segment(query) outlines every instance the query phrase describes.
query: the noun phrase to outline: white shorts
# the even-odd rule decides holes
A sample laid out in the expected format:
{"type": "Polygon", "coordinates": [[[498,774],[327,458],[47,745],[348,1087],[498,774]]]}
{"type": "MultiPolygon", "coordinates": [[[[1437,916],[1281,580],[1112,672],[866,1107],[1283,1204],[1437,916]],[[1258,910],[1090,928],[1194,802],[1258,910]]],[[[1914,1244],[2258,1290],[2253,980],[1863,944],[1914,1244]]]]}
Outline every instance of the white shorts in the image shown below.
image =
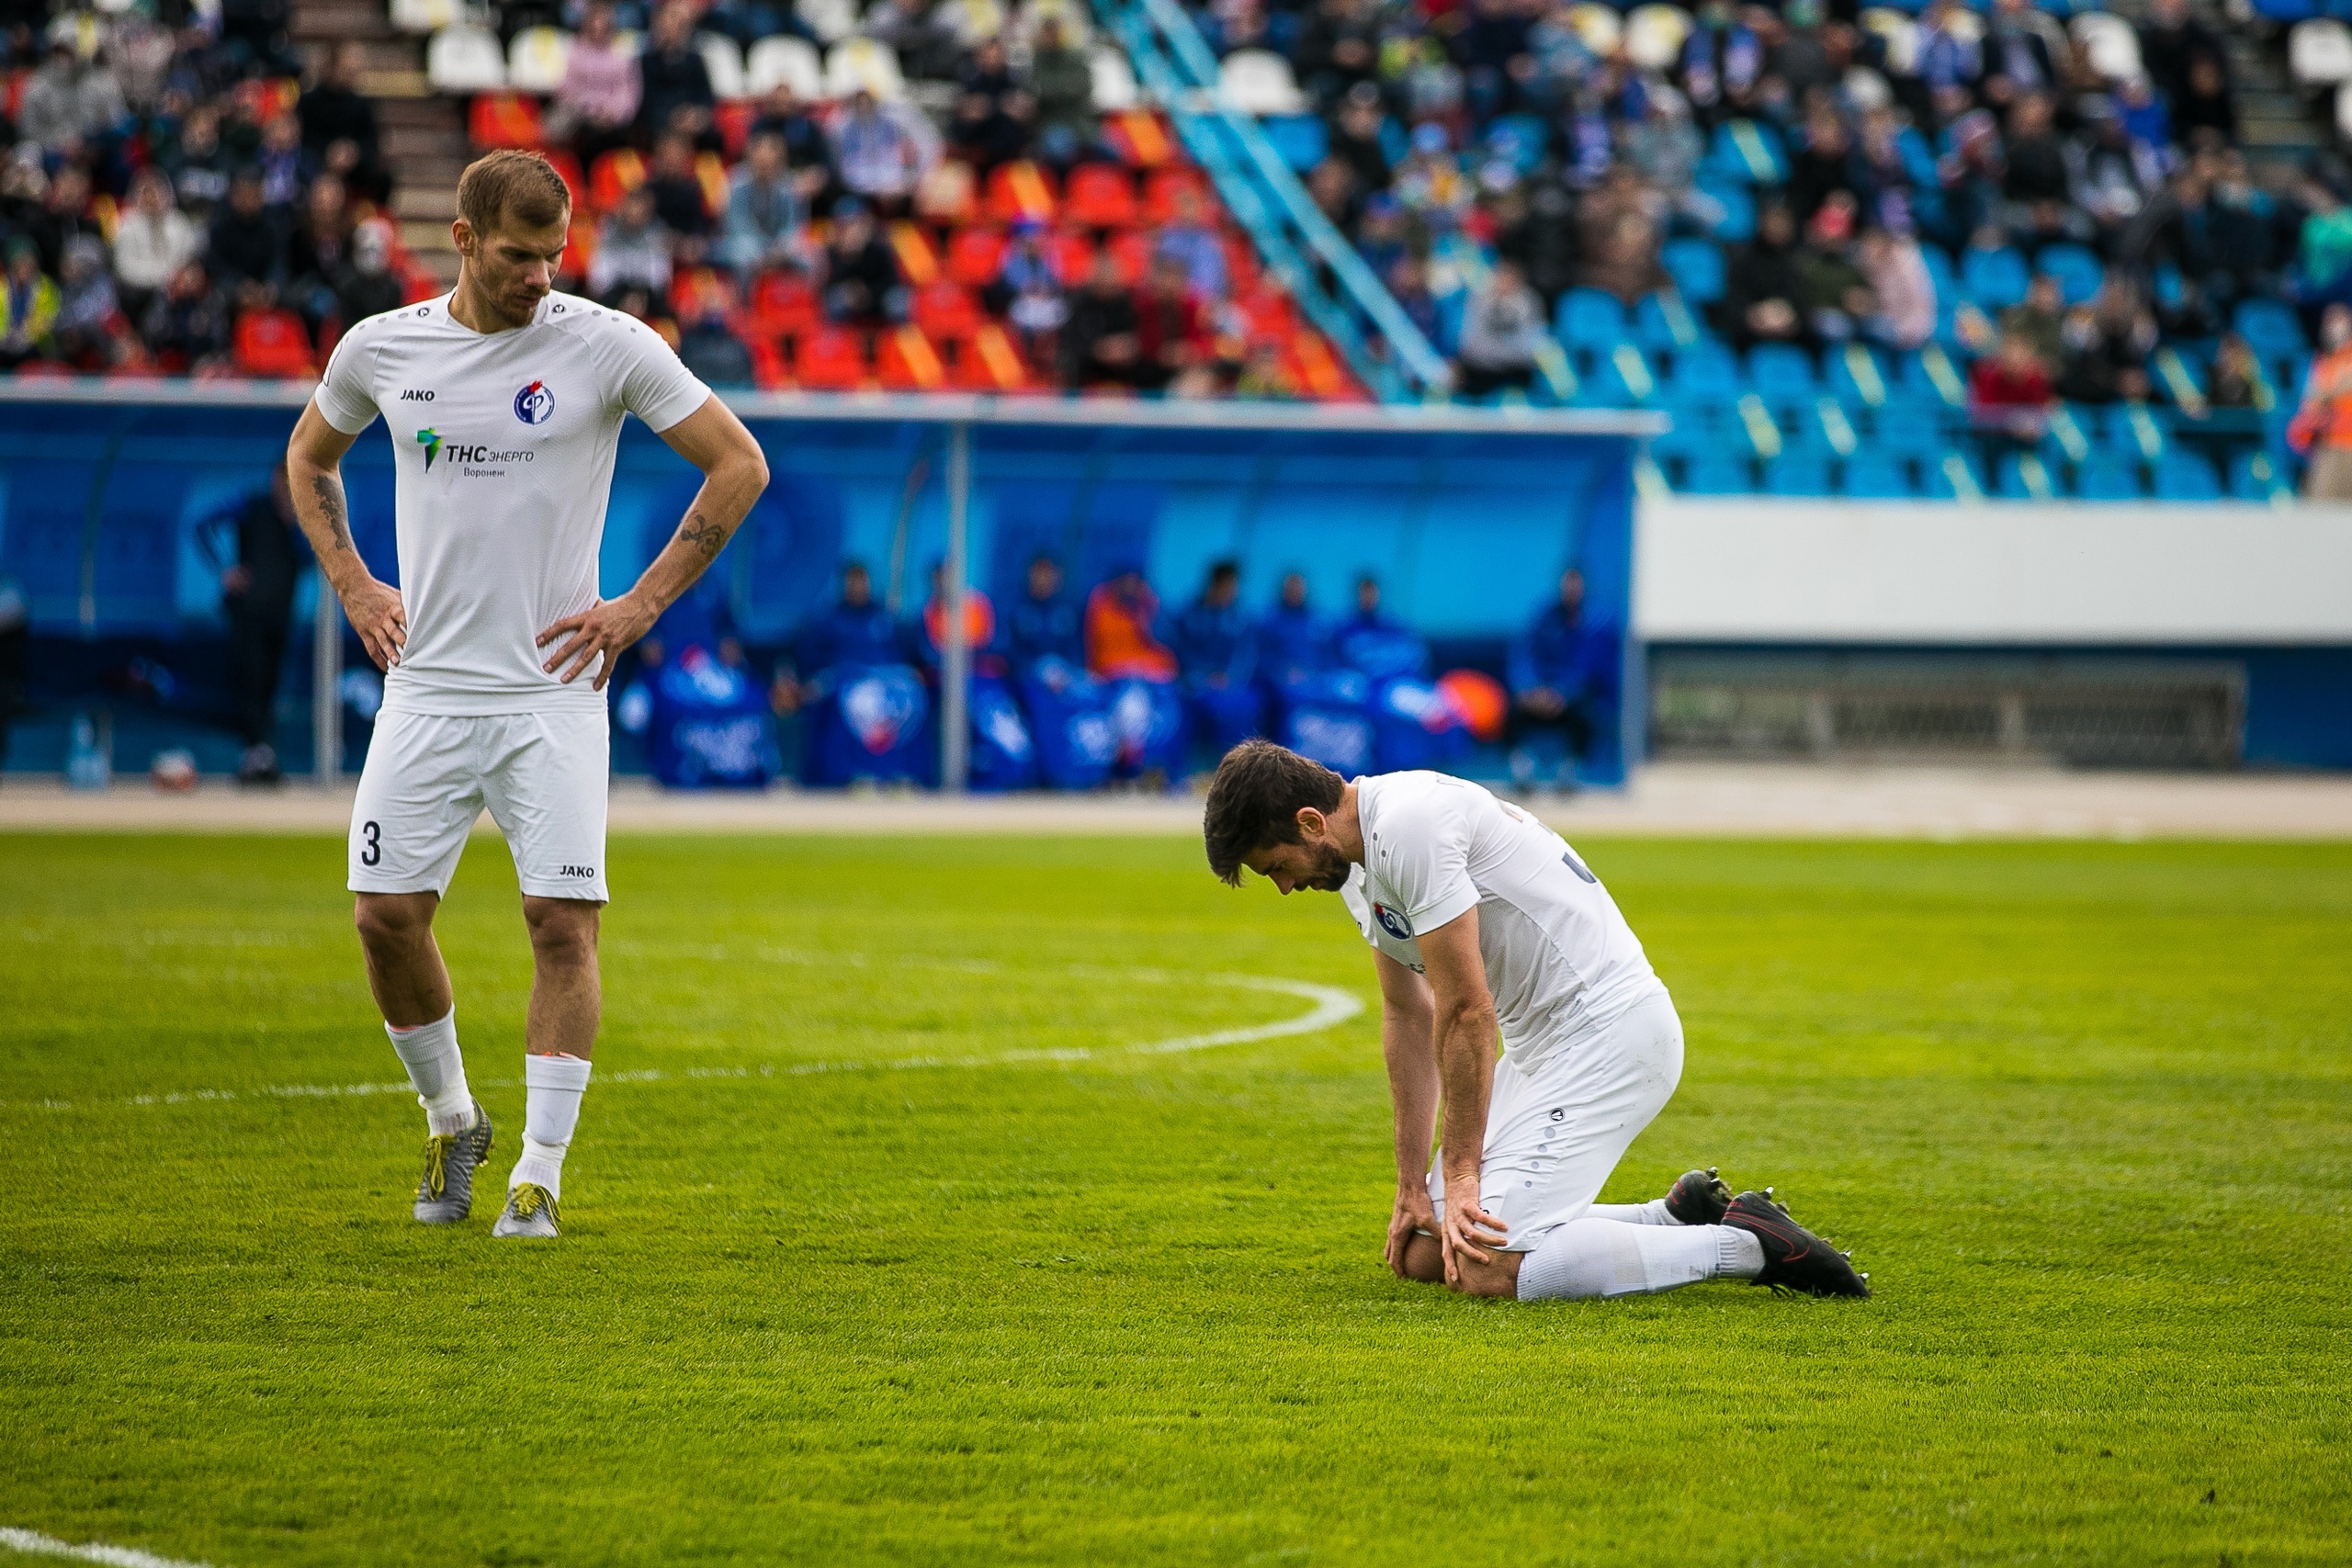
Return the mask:
{"type": "MultiPolygon", "coordinates": [[[[1662,993],[1635,1004],[1596,1035],[1562,1045],[1528,1070],[1505,1057],[1495,1069],[1481,1167],[1481,1204],[1487,1212],[1506,1223],[1508,1241],[1499,1250],[1527,1251],[1548,1231],[1577,1219],[1591,1205],[1630,1144],[1668,1102],[1679,1082],[1683,1061],[1683,1031],[1669,998],[1662,993]]],[[[1429,1190],[1439,1218],[1443,1219],[1442,1150],[1429,1175],[1429,1190]]]]}
{"type": "Polygon", "coordinates": [[[348,847],[349,888],[356,893],[445,892],[479,813],[486,807],[508,842],[524,895],[606,902],[605,855],[610,760],[607,711],[598,708],[464,716],[386,711],[379,715],[356,793],[348,847]]]}

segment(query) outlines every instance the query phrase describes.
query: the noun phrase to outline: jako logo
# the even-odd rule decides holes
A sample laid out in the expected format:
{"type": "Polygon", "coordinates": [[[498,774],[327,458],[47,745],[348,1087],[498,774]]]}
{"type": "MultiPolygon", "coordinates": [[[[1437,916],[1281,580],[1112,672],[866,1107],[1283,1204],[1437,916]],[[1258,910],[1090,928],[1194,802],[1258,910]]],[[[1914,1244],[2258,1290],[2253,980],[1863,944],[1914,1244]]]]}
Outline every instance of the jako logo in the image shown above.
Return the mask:
{"type": "Polygon", "coordinates": [[[527,425],[537,425],[546,423],[552,416],[554,401],[552,393],[542,381],[535,380],[518,391],[514,401],[514,411],[516,418],[527,425]]]}
{"type": "Polygon", "coordinates": [[[441,439],[436,431],[430,428],[416,431],[415,440],[424,446],[424,465],[425,470],[429,472],[441,448],[441,439]]]}
{"type": "Polygon", "coordinates": [[[435,391],[430,389],[413,389],[401,390],[400,400],[430,402],[435,400],[435,391]]]}
{"type": "Polygon", "coordinates": [[[571,864],[563,864],[559,867],[558,875],[566,878],[593,878],[595,874],[594,868],[571,864]]]}

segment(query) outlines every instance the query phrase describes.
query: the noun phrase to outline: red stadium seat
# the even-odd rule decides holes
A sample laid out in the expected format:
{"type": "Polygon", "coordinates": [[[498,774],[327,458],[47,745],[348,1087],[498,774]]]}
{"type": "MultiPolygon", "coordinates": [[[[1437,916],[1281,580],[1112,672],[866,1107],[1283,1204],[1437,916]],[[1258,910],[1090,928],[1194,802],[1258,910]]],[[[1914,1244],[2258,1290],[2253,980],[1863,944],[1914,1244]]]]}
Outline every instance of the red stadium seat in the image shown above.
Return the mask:
{"type": "Polygon", "coordinates": [[[1215,212],[1215,204],[1210,198],[1205,180],[1197,169],[1187,167],[1170,167],[1157,170],[1147,177],[1145,188],[1145,214],[1147,220],[1154,224],[1167,223],[1175,218],[1174,195],[1180,188],[1191,190],[1201,198],[1203,212],[1215,212]]]}
{"type": "Polygon", "coordinates": [[[761,276],[752,289],[747,327],[752,337],[771,341],[807,333],[818,324],[820,315],[817,296],[807,279],[794,273],[771,272],[761,276]]]}
{"type": "Polygon", "coordinates": [[[935,342],[947,343],[968,337],[985,320],[970,288],[950,279],[942,278],[913,292],[911,309],[912,322],[935,342]]]}
{"type": "Polygon", "coordinates": [[[248,377],[278,378],[308,376],[314,372],[311,344],[300,316],[279,307],[247,311],[237,320],[232,337],[232,362],[238,373],[248,377]]]}
{"type": "Polygon", "coordinates": [[[750,130],[757,116],[758,105],[751,100],[731,100],[716,103],[712,111],[714,124],[720,133],[727,159],[730,164],[741,159],[745,152],[750,130]]]}
{"type": "Polygon", "coordinates": [[[918,224],[904,220],[889,224],[888,236],[905,281],[910,287],[921,288],[937,279],[940,269],[940,256],[931,239],[918,224]]]}
{"type": "Polygon", "coordinates": [[[1124,228],[1136,223],[1139,213],[1132,182],[1125,169],[1104,164],[1084,164],[1072,172],[1066,186],[1063,217],[1065,221],[1079,226],[1096,229],[1124,228]]]}
{"type": "Polygon", "coordinates": [[[704,152],[695,160],[695,175],[702,187],[706,210],[714,219],[723,218],[728,209],[729,197],[729,177],[726,164],[718,153],[704,152]]]}
{"type": "Polygon", "coordinates": [[[1083,283],[1091,271],[1097,249],[1083,233],[1062,231],[1050,236],[1046,243],[1046,250],[1057,276],[1066,287],[1075,287],[1083,283]]]}
{"type": "Polygon", "coordinates": [[[804,334],[797,340],[791,370],[794,382],[803,389],[844,391],[859,389],[867,378],[864,341],[857,333],[829,324],[804,334]]]}
{"type": "Polygon", "coordinates": [[[1028,376],[1020,355],[1003,328],[990,321],[980,326],[957,360],[954,380],[956,389],[998,393],[1020,392],[1028,384],[1028,376]]]}
{"type": "Polygon", "coordinates": [[[959,231],[949,243],[945,266],[947,277],[971,288],[982,288],[994,282],[1001,266],[1006,240],[1001,231],[989,228],[968,228],[959,231]]]}
{"type": "Polygon", "coordinates": [[[633,149],[622,148],[602,153],[591,167],[589,182],[590,208],[598,214],[609,212],[617,208],[623,197],[644,182],[648,172],[643,156],[633,149]]]}
{"type": "Polygon", "coordinates": [[[789,376],[783,352],[773,340],[752,337],[745,341],[752,361],[755,386],[763,390],[778,389],[789,386],[789,376]]]}
{"type": "Polygon", "coordinates": [[[544,154],[566,185],[575,213],[582,212],[587,205],[587,182],[577,160],[570,152],[551,151],[544,154]]]}
{"type": "Polygon", "coordinates": [[[708,266],[682,269],[673,276],[670,303],[674,315],[683,320],[695,319],[713,307],[731,316],[739,306],[737,291],[731,277],[708,266]]]}
{"type": "Polygon", "coordinates": [[[1177,157],[1177,151],[1160,118],[1152,111],[1136,109],[1106,116],[1102,122],[1103,136],[1115,153],[1130,167],[1148,169],[1163,165],[1177,157]]]}
{"type": "Polygon", "coordinates": [[[537,99],[527,96],[503,92],[488,92],[476,95],[469,115],[469,135],[476,149],[537,149],[544,143],[545,132],[537,99]]]}
{"type": "Polygon", "coordinates": [[[876,378],[883,389],[898,391],[935,391],[947,385],[947,367],[936,345],[916,326],[901,326],[879,334],[876,344],[876,378]]]}
{"type": "Polygon", "coordinates": [[[1025,159],[1001,165],[988,177],[984,207],[991,220],[1006,224],[1023,219],[1044,223],[1053,222],[1057,206],[1049,173],[1041,166],[1025,159]]]}
{"type": "Polygon", "coordinates": [[[1148,270],[1153,249],[1153,236],[1146,231],[1129,230],[1112,236],[1103,248],[1118,264],[1120,279],[1130,287],[1139,285],[1148,270]]]}

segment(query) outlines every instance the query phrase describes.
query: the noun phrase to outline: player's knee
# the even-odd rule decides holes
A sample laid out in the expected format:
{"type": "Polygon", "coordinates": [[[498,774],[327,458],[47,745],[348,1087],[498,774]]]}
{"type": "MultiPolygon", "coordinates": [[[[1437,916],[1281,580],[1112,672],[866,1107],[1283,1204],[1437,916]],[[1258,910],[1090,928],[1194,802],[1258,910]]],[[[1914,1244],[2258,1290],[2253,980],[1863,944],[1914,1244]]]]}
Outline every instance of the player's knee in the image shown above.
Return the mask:
{"type": "Polygon", "coordinates": [[[1457,1267],[1455,1278],[1449,1282],[1449,1288],[1457,1293],[1477,1297],[1512,1297],[1516,1296],[1517,1255],[1498,1253],[1489,1262],[1482,1264],[1464,1258],[1457,1267]]]}
{"type": "Polygon", "coordinates": [[[1444,1274],[1442,1247],[1434,1236],[1416,1235],[1407,1243],[1404,1258],[1404,1271],[1407,1278],[1415,1281],[1427,1283],[1442,1281],[1444,1274]]]}
{"type": "Polygon", "coordinates": [[[423,939],[431,929],[435,901],[431,895],[360,894],[355,901],[355,925],[364,945],[371,950],[387,951],[407,947],[423,939]]]}
{"type": "Polygon", "coordinates": [[[525,916],[535,953],[541,962],[579,964],[594,962],[600,922],[600,906],[582,901],[532,897],[525,899],[525,916]]]}

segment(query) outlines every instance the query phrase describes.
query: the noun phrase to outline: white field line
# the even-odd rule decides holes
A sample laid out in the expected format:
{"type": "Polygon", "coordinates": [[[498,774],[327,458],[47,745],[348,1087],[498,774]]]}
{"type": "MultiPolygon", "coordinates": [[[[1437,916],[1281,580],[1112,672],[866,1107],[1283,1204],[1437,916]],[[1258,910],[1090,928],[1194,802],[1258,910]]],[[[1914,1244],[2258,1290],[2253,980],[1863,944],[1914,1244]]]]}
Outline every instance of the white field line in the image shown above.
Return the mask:
{"type": "MultiPolygon", "coordinates": [[[[1149,968],[1105,968],[1074,965],[1063,971],[1072,978],[1127,984],[1206,984],[1292,996],[1315,1004],[1306,1013],[1271,1022],[1132,1044],[1006,1051],[960,1056],[924,1056],[713,1067],[620,1071],[596,1076],[597,1086],[934,1069],[967,1069],[1183,1054],[1320,1032],[1358,1017],[1365,1006],[1359,997],[1342,988],[1285,978],[1220,973],[1193,974],[1149,968]]],[[[107,1103],[148,1106],[268,1099],[322,1099],[413,1093],[408,1082],[272,1085],[239,1090],[198,1089],[134,1097],[107,1103]]],[[[862,953],[820,953],[761,946],[752,955],[766,962],[862,966],[869,961],[862,953]]],[[[741,956],[726,947],[616,944],[616,950],[631,955],[724,960],[741,956]]],[[[910,960],[902,962],[975,974],[1006,974],[1001,966],[982,961],[910,960]]],[[[47,1109],[71,1110],[72,1101],[49,1099],[32,1102],[47,1109]]],[[[478,1080],[483,1088],[508,1088],[520,1080],[478,1080]]]]}
{"type": "Polygon", "coordinates": [[[71,1559],[107,1565],[110,1568],[207,1568],[206,1564],[165,1558],[140,1550],[98,1543],[74,1544],[34,1531],[0,1526],[0,1546],[20,1553],[71,1559]]]}

